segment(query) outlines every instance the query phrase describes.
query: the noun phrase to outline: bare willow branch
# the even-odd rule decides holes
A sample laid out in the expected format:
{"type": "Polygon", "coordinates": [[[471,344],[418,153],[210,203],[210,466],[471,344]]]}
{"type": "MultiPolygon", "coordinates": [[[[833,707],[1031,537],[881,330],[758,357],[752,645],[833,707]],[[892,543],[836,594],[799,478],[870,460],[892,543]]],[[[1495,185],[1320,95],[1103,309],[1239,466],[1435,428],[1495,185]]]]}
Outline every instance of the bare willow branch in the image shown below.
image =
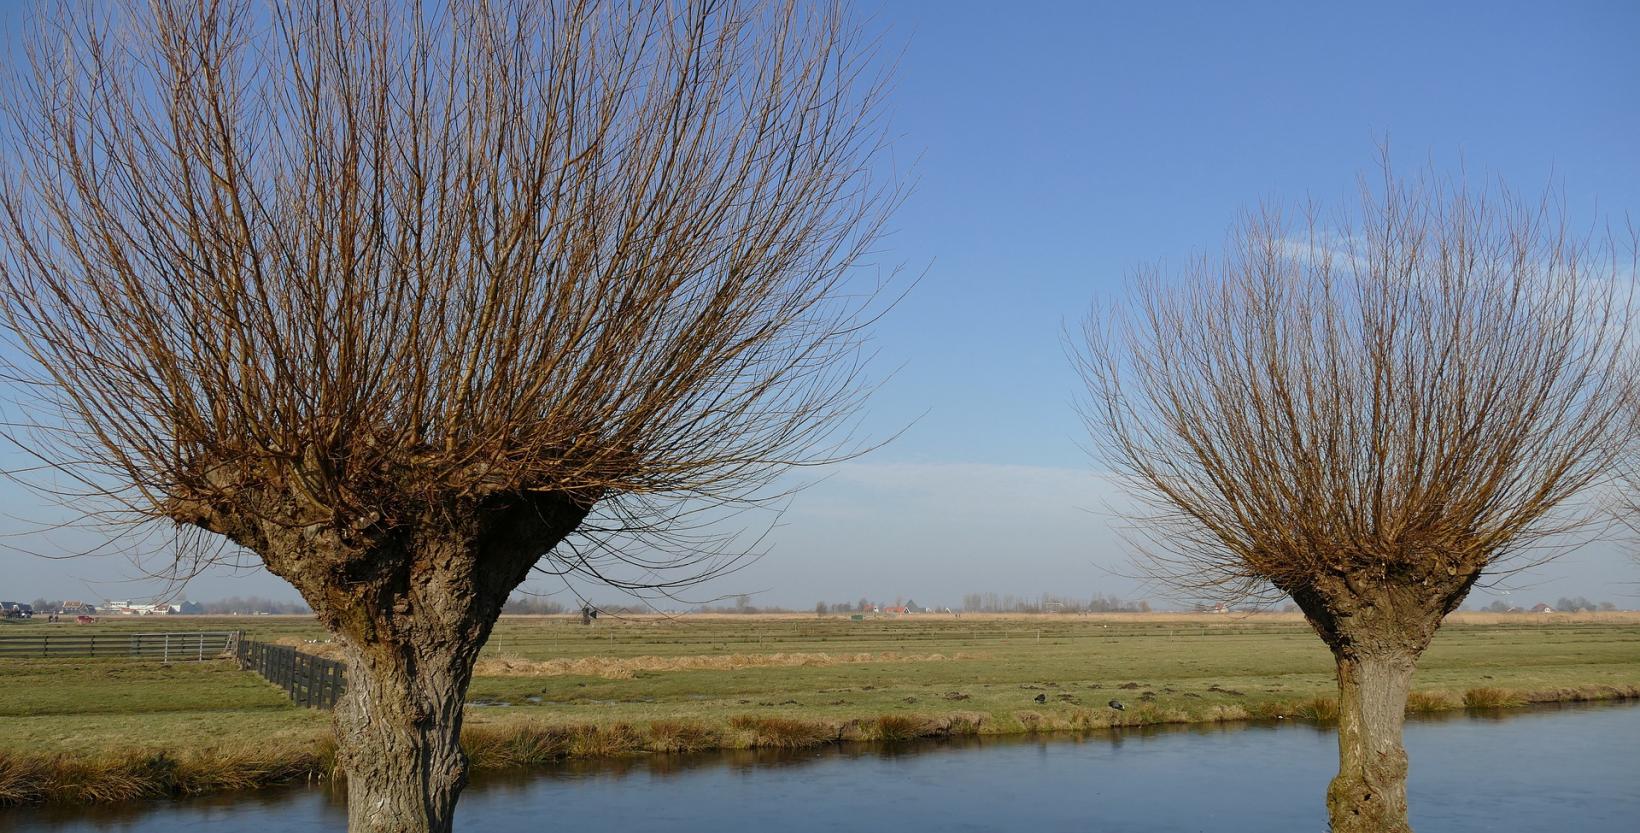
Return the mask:
{"type": "Polygon", "coordinates": [[[1340,768],[1327,793],[1334,833],[1409,833],[1402,722],[1416,660],[1484,572],[1588,518],[1590,489],[1608,483],[1627,442],[1636,399],[1629,358],[1629,281],[1609,251],[1571,233],[1549,205],[1426,179],[1407,183],[1387,175],[1378,192],[1364,187],[1358,216],[1333,232],[1310,211],[1296,228],[1273,208],[1243,219],[1222,256],[1194,260],[1175,281],[1153,268],[1137,277],[1132,307],[1090,317],[1078,365],[1089,392],[1082,411],[1104,461],[1130,486],[1148,542],[1147,568],[1153,576],[1200,595],[1254,596],[1270,588],[1291,596],[1335,655],[1338,671],[1340,768]]]}
{"type": "Polygon", "coordinates": [[[839,5],[727,0],[299,0],[128,0],[42,21],[28,43],[27,72],[0,102],[8,121],[0,164],[0,313],[11,332],[9,379],[26,418],[7,433],[46,466],[46,487],[92,499],[98,519],[171,522],[183,531],[173,573],[184,578],[239,545],[294,585],[345,647],[349,692],[335,715],[354,831],[447,830],[466,767],[457,740],[473,662],[508,596],[536,567],[632,590],[661,590],[735,567],[737,554],[693,524],[720,511],[780,499],[782,471],[853,455],[847,419],[862,401],[865,332],[881,308],[878,281],[859,280],[899,186],[877,168],[881,87],[868,48],[839,5]],[[611,547],[610,534],[654,545],[611,547]]]}
{"type": "Polygon", "coordinates": [[[1546,205],[1426,180],[1406,182],[1388,178],[1376,193],[1364,183],[1358,216],[1328,228],[1312,207],[1295,227],[1277,208],[1244,217],[1220,257],[1194,259],[1176,279],[1153,267],[1136,276],[1132,305],[1090,315],[1078,364],[1089,393],[1081,408],[1101,459],[1123,478],[1140,505],[1154,577],[1202,594],[1239,596],[1306,586],[1320,576],[1373,575],[1418,583],[1428,576],[1470,577],[1589,518],[1588,506],[1566,502],[1611,478],[1633,394],[1625,372],[1629,283],[1612,254],[1575,235],[1546,205]]]}
{"type": "Polygon", "coordinates": [[[115,497],[124,511],[225,531],[224,516],[257,515],[267,522],[396,525],[430,510],[527,490],[567,494],[649,529],[660,517],[634,495],[712,503],[754,497],[785,465],[837,458],[850,450],[830,429],[859,402],[859,325],[875,294],[852,292],[844,279],[867,252],[896,193],[870,180],[877,87],[839,10],[715,3],[460,3],[415,12],[376,2],[270,5],[236,2],[131,3],[118,15],[44,22],[27,55],[32,73],[5,105],[11,129],[1,188],[3,307],[21,357],[11,374],[35,419],[12,432],[92,494],[115,497]],[[268,491],[297,497],[291,506],[270,506],[268,491]]]}

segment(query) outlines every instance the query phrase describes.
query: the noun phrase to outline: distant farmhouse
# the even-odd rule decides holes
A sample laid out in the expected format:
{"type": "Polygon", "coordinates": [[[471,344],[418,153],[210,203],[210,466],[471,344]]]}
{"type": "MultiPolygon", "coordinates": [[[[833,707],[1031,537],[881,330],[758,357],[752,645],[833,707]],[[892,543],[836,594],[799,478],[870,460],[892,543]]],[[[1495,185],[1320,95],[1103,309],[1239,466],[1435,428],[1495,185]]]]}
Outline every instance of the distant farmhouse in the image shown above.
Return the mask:
{"type": "Polygon", "coordinates": [[[1543,614],[1553,613],[1554,609],[1549,605],[1545,603],[1540,603],[1531,608],[1531,612],[1543,614]]]}
{"type": "Polygon", "coordinates": [[[919,605],[913,600],[909,600],[905,604],[885,605],[872,605],[862,611],[886,615],[902,615],[927,613],[932,612],[927,608],[919,605]]]}
{"type": "Polygon", "coordinates": [[[181,613],[178,606],[161,603],[155,604],[139,603],[124,601],[109,600],[103,606],[103,613],[113,615],[129,615],[136,616],[167,615],[181,613]]]}

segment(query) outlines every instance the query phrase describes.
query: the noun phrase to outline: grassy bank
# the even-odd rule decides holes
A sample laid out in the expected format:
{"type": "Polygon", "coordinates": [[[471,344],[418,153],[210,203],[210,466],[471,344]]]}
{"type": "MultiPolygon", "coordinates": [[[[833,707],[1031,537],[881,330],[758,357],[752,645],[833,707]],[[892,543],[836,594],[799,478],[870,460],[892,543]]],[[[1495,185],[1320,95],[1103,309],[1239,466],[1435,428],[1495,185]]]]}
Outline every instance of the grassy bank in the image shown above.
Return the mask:
{"type": "MultiPolygon", "coordinates": [[[[572,757],[737,748],[796,747],[850,740],[887,740],[957,734],[998,734],[1265,718],[1325,720],[1336,714],[1330,655],[1299,621],[1280,615],[1242,618],[1199,616],[912,619],[853,622],[846,619],[711,617],[602,621],[592,628],[553,618],[504,620],[485,655],[471,694],[465,743],[477,767],[521,766],[572,757]]],[[[114,660],[0,660],[0,802],[93,801],[186,794],[330,777],[328,714],[295,708],[278,691],[226,663],[169,666],[114,660]]],[[[1410,712],[1640,696],[1640,616],[1569,619],[1507,617],[1512,621],[1450,621],[1422,663],[1410,712]]],[[[254,635],[326,650],[311,622],[250,620],[254,635]]]]}

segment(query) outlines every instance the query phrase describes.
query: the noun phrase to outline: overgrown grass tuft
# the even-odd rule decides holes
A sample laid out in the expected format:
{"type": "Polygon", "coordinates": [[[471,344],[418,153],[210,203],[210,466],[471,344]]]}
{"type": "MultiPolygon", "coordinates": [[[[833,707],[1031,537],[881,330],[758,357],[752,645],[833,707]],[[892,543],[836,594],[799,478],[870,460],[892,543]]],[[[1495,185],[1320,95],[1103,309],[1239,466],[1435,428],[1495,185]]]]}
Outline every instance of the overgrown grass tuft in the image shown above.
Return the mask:
{"type": "Polygon", "coordinates": [[[1463,703],[1467,708],[1478,709],[1509,708],[1524,704],[1525,698],[1512,691],[1498,688],[1483,687],[1467,689],[1463,696],[1463,703]]]}
{"type": "Polygon", "coordinates": [[[926,718],[907,715],[884,714],[878,717],[875,722],[875,738],[881,741],[892,742],[909,740],[936,735],[942,733],[934,723],[926,718]]]}
{"type": "Polygon", "coordinates": [[[717,730],[700,723],[681,721],[656,721],[649,725],[648,749],[653,752],[662,753],[686,753],[718,748],[723,745],[721,735],[717,730]]]}
{"type": "Polygon", "coordinates": [[[1319,722],[1333,722],[1337,720],[1339,715],[1339,703],[1337,698],[1320,696],[1298,703],[1290,712],[1292,716],[1319,722]]]}
{"type": "Polygon", "coordinates": [[[1530,690],[1517,693],[1526,704],[1603,701],[1640,698],[1640,685],[1584,685],[1580,686],[1530,690]]]}
{"type": "Polygon", "coordinates": [[[239,790],[323,779],[334,766],[327,747],[306,748],[290,745],[259,748],[253,751],[204,750],[175,755],[168,752],[88,755],[21,756],[0,752],[0,806],[42,803],[98,803],[174,797],[222,791],[239,790]]]}
{"type": "Polygon", "coordinates": [[[981,712],[964,711],[949,714],[942,718],[946,733],[952,735],[971,735],[983,733],[990,722],[990,716],[981,712]]]}
{"type": "Polygon", "coordinates": [[[1026,710],[1015,712],[1013,716],[1024,732],[1031,733],[1052,730],[1052,726],[1048,724],[1047,718],[1041,712],[1026,710]]]}
{"type": "Polygon", "coordinates": [[[568,757],[572,746],[572,736],[579,732],[591,731],[590,727],[523,724],[510,727],[505,731],[490,727],[468,727],[463,733],[463,747],[474,767],[490,769],[517,767],[547,763],[568,757]]]}
{"type": "Polygon", "coordinates": [[[1449,692],[1442,690],[1431,690],[1427,691],[1413,691],[1409,693],[1405,712],[1409,714],[1417,714],[1438,712],[1456,709],[1462,705],[1461,699],[1449,692]]]}
{"type": "Polygon", "coordinates": [[[1284,701],[1273,700],[1269,701],[1260,701],[1247,705],[1244,710],[1250,718],[1265,720],[1284,718],[1296,714],[1298,705],[1284,701]]]}
{"type": "Polygon", "coordinates": [[[730,719],[731,728],[743,734],[747,742],[746,746],[754,748],[804,748],[834,741],[840,737],[840,728],[832,724],[815,721],[775,716],[742,715],[730,719]]]}

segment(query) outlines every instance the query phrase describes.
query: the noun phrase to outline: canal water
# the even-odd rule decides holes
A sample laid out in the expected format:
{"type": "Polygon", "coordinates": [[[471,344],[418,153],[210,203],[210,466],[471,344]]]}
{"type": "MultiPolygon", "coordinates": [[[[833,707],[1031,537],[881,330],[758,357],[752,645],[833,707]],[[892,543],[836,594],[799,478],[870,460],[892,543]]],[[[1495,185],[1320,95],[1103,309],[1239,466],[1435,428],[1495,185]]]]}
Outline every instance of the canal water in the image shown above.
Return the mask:
{"type": "MultiPolygon", "coordinates": [[[[1217,833],[1326,830],[1323,794],[1337,763],[1333,730],[1297,722],[1135,729],[1074,736],[960,739],[887,745],[858,745],[793,752],[748,751],[591,762],[483,776],[467,789],[459,805],[456,828],[462,831],[619,831],[625,833],[903,829],[938,831],[1211,831],[1217,833]]],[[[1409,721],[1405,736],[1412,762],[1410,794],[1414,827],[1421,833],[1503,831],[1640,831],[1640,705],[1551,707],[1486,715],[1456,714],[1409,721]]],[[[333,790],[289,789],[109,807],[0,809],[0,831],[166,833],[197,830],[302,833],[345,829],[345,807],[333,790]]]]}

